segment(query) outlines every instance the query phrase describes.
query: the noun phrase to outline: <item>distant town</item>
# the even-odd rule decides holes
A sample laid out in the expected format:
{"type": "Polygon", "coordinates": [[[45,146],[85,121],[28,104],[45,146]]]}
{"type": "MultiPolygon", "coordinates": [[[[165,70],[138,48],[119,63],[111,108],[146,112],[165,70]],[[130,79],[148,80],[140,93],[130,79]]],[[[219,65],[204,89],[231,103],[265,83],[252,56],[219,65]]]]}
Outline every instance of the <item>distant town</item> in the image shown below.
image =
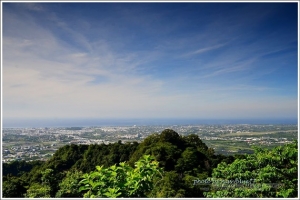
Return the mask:
{"type": "Polygon", "coordinates": [[[271,148],[282,144],[289,143],[298,138],[298,125],[257,125],[241,124],[239,125],[189,125],[157,126],[118,126],[96,127],[86,127],[32,128],[4,128],[2,131],[2,162],[10,162],[14,160],[24,160],[28,161],[39,160],[47,160],[61,147],[65,145],[76,144],[83,144],[87,145],[94,144],[106,144],[118,142],[126,143],[135,141],[140,142],[148,136],[154,133],[160,133],[165,129],[172,129],[182,135],[193,134],[197,134],[200,138],[208,147],[212,147],[216,153],[229,155],[234,154],[253,153],[253,146],[258,146],[271,148]]]}

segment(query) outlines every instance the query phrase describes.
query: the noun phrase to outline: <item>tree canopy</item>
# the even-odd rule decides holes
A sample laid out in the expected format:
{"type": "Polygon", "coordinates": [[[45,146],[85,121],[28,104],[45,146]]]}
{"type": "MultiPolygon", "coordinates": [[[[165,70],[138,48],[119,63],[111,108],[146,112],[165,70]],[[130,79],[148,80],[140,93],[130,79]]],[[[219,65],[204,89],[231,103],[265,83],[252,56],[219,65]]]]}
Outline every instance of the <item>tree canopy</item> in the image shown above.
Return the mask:
{"type": "Polygon", "coordinates": [[[217,197],[297,197],[298,191],[298,147],[297,142],[276,147],[271,150],[255,147],[254,154],[228,156],[217,154],[203,142],[196,133],[183,136],[170,129],[166,129],[159,134],[155,133],[150,135],[141,142],[125,143],[117,142],[112,144],[74,145],[67,145],[59,148],[51,158],[45,162],[40,161],[30,162],[18,161],[3,164],[3,197],[135,197],[217,197]]]}
{"type": "Polygon", "coordinates": [[[298,145],[296,140],[293,143],[282,146],[275,147],[274,149],[270,150],[259,148],[255,148],[255,153],[247,155],[245,158],[237,159],[231,164],[227,164],[223,162],[219,164],[217,168],[213,169],[211,181],[212,180],[211,191],[205,193],[206,197],[282,197],[297,197],[298,193],[298,145]]]}

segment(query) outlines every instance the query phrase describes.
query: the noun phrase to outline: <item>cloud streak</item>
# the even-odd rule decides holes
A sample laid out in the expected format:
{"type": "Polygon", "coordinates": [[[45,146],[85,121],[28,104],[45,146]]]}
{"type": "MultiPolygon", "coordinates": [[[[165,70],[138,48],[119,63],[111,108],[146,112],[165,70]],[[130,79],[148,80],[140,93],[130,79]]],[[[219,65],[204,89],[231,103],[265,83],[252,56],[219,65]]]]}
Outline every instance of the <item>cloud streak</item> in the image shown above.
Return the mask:
{"type": "Polygon", "coordinates": [[[219,48],[224,46],[226,44],[218,44],[213,46],[197,49],[199,50],[197,50],[187,54],[186,56],[190,56],[204,53],[212,50],[219,49],[219,48]]]}
{"type": "MultiPolygon", "coordinates": [[[[97,16],[93,18],[87,15],[95,15],[92,8],[74,19],[59,10],[60,3],[53,7],[46,4],[15,4],[19,6],[4,6],[3,44],[3,116],[9,118],[18,117],[47,118],[56,117],[60,118],[81,117],[182,117],[253,117],[258,116],[271,117],[275,115],[282,116],[295,116],[297,107],[295,101],[297,97],[297,86],[292,84],[279,87],[280,81],[275,84],[273,76],[278,77],[286,65],[296,66],[290,58],[295,52],[294,39],[281,34],[281,41],[274,42],[278,35],[275,30],[270,37],[262,36],[253,40],[259,33],[246,34],[247,31],[268,19],[268,15],[257,16],[253,22],[247,18],[247,30],[243,31],[244,21],[231,15],[222,19],[211,11],[212,18],[200,29],[192,24],[199,22],[184,18],[178,23],[166,24],[173,11],[162,10],[157,14],[147,11],[153,15],[142,14],[135,9],[132,13],[125,11],[113,15],[108,11],[115,11],[117,8],[106,11],[105,18],[97,16]],[[140,13],[140,17],[136,18],[135,13],[140,13]],[[291,91],[288,95],[282,91],[291,91]],[[188,25],[181,25],[185,20],[188,25]],[[190,28],[183,32],[182,28],[190,28]],[[218,26],[221,31],[215,31],[218,26]],[[152,18],[148,23],[147,17],[152,18]],[[128,19],[137,19],[132,22],[128,19]],[[120,22],[116,19],[120,16],[120,22]]],[[[288,78],[296,71],[290,70],[286,73],[288,78]]],[[[73,7],[70,12],[79,13],[73,7]]]]}

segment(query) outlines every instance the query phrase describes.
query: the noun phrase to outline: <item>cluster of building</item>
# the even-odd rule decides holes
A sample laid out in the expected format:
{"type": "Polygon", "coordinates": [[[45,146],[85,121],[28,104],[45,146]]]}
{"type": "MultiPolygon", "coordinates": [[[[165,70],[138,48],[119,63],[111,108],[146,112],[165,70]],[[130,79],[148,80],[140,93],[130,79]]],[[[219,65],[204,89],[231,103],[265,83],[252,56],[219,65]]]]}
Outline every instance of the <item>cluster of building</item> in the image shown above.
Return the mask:
{"type": "Polygon", "coordinates": [[[9,162],[15,160],[25,160],[29,161],[38,160],[46,160],[53,155],[56,150],[57,150],[56,145],[57,144],[52,144],[48,146],[39,145],[27,146],[13,146],[10,148],[9,149],[7,148],[2,149],[2,161],[5,162],[9,162]]]}
{"type": "Polygon", "coordinates": [[[215,137],[203,136],[205,137],[200,137],[200,139],[205,140],[224,140],[237,141],[241,141],[246,142],[251,145],[252,144],[267,144],[265,145],[277,143],[279,144],[283,144],[291,142],[288,138],[281,138],[263,137],[215,137]]]}
{"type": "MultiPolygon", "coordinates": [[[[46,160],[52,156],[59,147],[69,144],[83,144],[87,145],[94,144],[107,144],[117,142],[121,140],[122,142],[141,141],[149,135],[155,133],[160,133],[165,129],[172,129],[181,135],[196,134],[205,142],[214,147],[220,142],[232,141],[233,146],[235,141],[248,145],[263,145],[267,146],[287,143],[298,138],[298,129],[297,125],[199,125],[195,126],[189,125],[184,126],[174,125],[172,126],[134,126],[112,127],[71,127],[67,128],[63,127],[57,128],[6,128],[2,130],[2,162],[8,162],[15,160],[46,160]],[[274,135],[270,133],[283,133],[282,136],[274,135]],[[260,133],[252,136],[248,136],[255,132],[260,133]],[[285,133],[289,133],[289,137],[285,136],[285,133]]],[[[225,153],[231,151],[225,148],[220,145],[217,150],[225,153]]]]}

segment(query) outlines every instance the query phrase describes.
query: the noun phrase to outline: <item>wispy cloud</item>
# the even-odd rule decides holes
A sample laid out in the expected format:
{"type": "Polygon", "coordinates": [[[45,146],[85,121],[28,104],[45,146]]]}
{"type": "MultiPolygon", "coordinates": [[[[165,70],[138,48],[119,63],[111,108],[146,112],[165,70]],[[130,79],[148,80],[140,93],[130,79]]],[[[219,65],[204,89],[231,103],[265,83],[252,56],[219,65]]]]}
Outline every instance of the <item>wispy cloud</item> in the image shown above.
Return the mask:
{"type": "MultiPolygon", "coordinates": [[[[159,92],[162,82],[151,79],[149,76],[140,76],[135,73],[135,66],[144,61],[140,61],[137,57],[131,54],[119,54],[111,50],[105,42],[91,44],[93,52],[81,52],[77,49],[59,42],[60,40],[48,30],[42,28],[36,24],[28,24],[24,31],[28,34],[32,31],[37,39],[21,39],[26,38],[25,34],[22,38],[15,36],[11,36],[5,35],[3,48],[4,52],[3,83],[4,106],[5,104],[4,114],[8,117],[13,116],[21,110],[31,110],[31,112],[23,112],[24,116],[38,117],[42,112],[46,116],[62,116],[79,115],[80,105],[85,105],[83,115],[96,117],[102,114],[113,116],[121,115],[130,108],[134,110],[140,109],[144,109],[148,106],[159,104],[159,101],[153,97],[153,93],[159,92]],[[14,105],[25,105],[18,111],[12,112],[14,105]],[[103,77],[103,82],[99,81],[103,77]],[[111,111],[112,107],[116,111],[111,111]]],[[[69,30],[67,31],[76,38],[82,38],[81,43],[86,43],[84,36],[69,30]]],[[[10,15],[16,18],[15,21],[19,20],[16,15],[10,15]]],[[[4,28],[8,29],[11,27],[7,26],[4,28]]]]}
{"type": "Polygon", "coordinates": [[[255,59],[249,59],[249,60],[238,63],[239,62],[234,63],[233,62],[234,66],[226,66],[211,72],[201,77],[202,78],[208,78],[216,76],[224,76],[225,74],[238,72],[242,71],[246,71],[250,69],[249,68],[251,69],[252,66],[251,65],[254,61],[255,63],[255,59]]]}
{"type": "Polygon", "coordinates": [[[17,6],[21,8],[21,9],[24,8],[27,10],[32,11],[36,11],[41,12],[46,11],[45,7],[41,4],[35,3],[25,3],[16,5],[17,6]]]}
{"type": "MultiPolygon", "coordinates": [[[[262,78],[278,73],[283,65],[268,66],[275,62],[274,53],[281,59],[294,53],[294,39],[281,35],[281,41],[276,41],[276,32],[268,37],[249,31],[268,18],[268,14],[253,14],[253,23],[248,16],[246,26],[243,20],[232,15],[221,18],[223,15],[212,18],[202,28],[188,31],[184,24],[174,21],[170,24],[166,25],[171,13],[161,11],[157,14],[149,15],[150,19],[135,10],[131,14],[130,9],[121,11],[116,16],[108,14],[106,18],[93,19],[83,16],[74,17],[71,21],[64,15],[41,4],[28,4],[17,13],[4,10],[3,52],[3,115],[7,117],[101,117],[168,117],[172,116],[189,117],[212,117],[216,112],[219,117],[255,116],[263,115],[262,111],[265,106],[266,116],[271,116],[276,113],[293,113],[297,105],[292,97],[281,98],[281,93],[285,88],[278,87],[269,82],[263,82],[262,78]],[[293,49],[284,55],[281,51],[293,49]],[[115,21],[119,16],[122,23],[115,21]],[[141,16],[135,17],[138,12],[141,16]],[[136,30],[128,28],[133,26],[136,30]],[[256,83],[259,78],[260,84],[256,83]]],[[[288,58],[282,61],[289,63],[288,58]]]]}
{"type": "Polygon", "coordinates": [[[201,48],[195,51],[189,53],[184,56],[191,56],[204,53],[212,50],[219,49],[219,48],[224,46],[227,44],[225,43],[221,44],[219,44],[207,47],[201,48]]]}

